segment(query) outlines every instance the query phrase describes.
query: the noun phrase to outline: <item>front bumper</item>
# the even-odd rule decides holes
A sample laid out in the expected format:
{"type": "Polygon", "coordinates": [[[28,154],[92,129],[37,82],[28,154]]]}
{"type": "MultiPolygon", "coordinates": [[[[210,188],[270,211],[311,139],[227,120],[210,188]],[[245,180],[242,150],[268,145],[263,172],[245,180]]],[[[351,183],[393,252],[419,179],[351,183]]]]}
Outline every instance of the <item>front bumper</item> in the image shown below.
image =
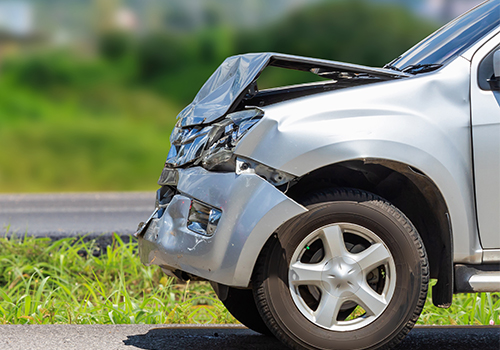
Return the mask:
{"type": "Polygon", "coordinates": [[[254,265],[263,246],[272,233],[285,221],[307,210],[278,190],[268,182],[255,174],[216,173],[208,171],[200,167],[179,170],[179,180],[177,190],[181,193],[173,197],[161,217],[156,216],[151,219],[146,230],[139,237],[139,252],[142,262],[147,265],[156,264],[167,270],[180,270],[203,278],[230,286],[241,287],[248,286],[254,265]],[[186,227],[192,198],[222,210],[222,215],[214,234],[208,237],[195,233],[186,227]]]}

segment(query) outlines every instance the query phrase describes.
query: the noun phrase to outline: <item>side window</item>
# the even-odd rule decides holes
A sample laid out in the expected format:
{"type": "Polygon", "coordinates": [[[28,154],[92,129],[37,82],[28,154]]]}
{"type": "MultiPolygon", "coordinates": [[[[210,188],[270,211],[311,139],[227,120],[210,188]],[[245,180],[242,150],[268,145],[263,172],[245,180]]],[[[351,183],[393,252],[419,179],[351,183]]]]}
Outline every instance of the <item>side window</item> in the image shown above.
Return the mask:
{"type": "Polygon", "coordinates": [[[479,87],[483,90],[491,90],[491,87],[487,80],[493,77],[493,55],[496,50],[500,49],[500,45],[496,47],[490,52],[489,52],[481,62],[479,66],[478,75],[478,83],[479,87]]]}

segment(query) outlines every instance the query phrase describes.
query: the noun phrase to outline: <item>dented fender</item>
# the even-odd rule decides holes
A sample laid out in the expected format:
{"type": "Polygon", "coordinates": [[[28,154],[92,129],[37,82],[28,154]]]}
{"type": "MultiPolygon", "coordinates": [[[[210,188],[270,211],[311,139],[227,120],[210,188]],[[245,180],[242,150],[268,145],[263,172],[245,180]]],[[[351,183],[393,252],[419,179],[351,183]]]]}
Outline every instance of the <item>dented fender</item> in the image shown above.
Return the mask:
{"type": "Polygon", "coordinates": [[[239,156],[248,158],[275,169],[300,177],[316,169],[340,162],[370,158],[393,161],[414,167],[430,178],[441,191],[448,208],[453,229],[455,262],[480,263],[482,250],[476,225],[472,177],[470,171],[473,167],[471,149],[469,85],[470,62],[460,57],[439,71],[409,78],[389,81],[325,93],[272,105],[264,108],[265,116],[239,143],[234,152],[239,156]]]}

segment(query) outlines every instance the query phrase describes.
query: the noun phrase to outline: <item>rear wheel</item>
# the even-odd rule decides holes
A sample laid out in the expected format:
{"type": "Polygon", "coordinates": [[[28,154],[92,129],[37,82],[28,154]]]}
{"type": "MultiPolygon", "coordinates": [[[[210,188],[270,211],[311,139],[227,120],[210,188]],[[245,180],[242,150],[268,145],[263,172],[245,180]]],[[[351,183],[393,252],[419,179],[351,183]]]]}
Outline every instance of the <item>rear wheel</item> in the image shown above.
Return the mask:
{"type": "Polygon", "coordinates": [[[412,224],[401,212],[386,201],[370,193],[349,189],[334,189],[314,194],[307,201],[309,211],[284,224],[265,246],[257,262],[254,277],[254,292],[258,307],[263,319],[274,334],[288,346],[298,349],[357,349],[390,347],[396,345],[411,329],[418,318],[426,298],[428,278],[427,258],[419,236],[412,224]]]}

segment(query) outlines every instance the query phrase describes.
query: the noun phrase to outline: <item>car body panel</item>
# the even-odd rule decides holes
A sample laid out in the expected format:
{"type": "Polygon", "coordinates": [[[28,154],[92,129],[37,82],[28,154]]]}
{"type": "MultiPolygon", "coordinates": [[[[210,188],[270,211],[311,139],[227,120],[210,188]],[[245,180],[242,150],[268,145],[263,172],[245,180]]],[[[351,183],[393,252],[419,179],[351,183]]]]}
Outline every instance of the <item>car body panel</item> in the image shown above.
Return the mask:
{"type": "Polygon", "coordinates": [[[164,214],[152,220],[143,235],[139,235],[141,261],[147,265],[156,264],[168,269],[178,269],[197,276],[223,284],[244,287],[248,286],[255,262],[262,247],[271,233],[287,220],[307,210],[289,198],[265,180],[254,174],[214,173],[199,167],[180,169],[178,189],[181,193],[173,198],[166,208],[164,214]],[[216,231],[212,237],[204,237],[189,230],[187,226],[191,197],[220,209],[223,213],[216,231]]]}
{"type": "Polygon", "coordinates": [[[500,48],[500,32],[481,47],[473,57],[471,67],[471,89],[472,129],[476,195],[479,231],[483,248],[487,249],[500,248],[500,144],[500,91],[492,91],[485,81],[479,84],[480,79],[485,80],[491,76],[490,72],[485,77],[479,77],[478,72],[485,56],[489,56],[485,64],[493,66],[491,55],[493,51],[500,48]]]}
{"type": "Polygon", "coordinates": [[[324,166],[350,160],[370,158],[390,160],[413,166],[429,177],[441,191],[448,207],[453,229],[455,262],[481,263],[481,249],[475,224],[470,125],[469,90],[469,77],[470,63],[462,58],[458,58],[437,72],[399,80],[346,89],[280,103],[264,108],[265,114],[263,119],[237,146],[235,153],[280,170],[299,176],[324,166]]]}

